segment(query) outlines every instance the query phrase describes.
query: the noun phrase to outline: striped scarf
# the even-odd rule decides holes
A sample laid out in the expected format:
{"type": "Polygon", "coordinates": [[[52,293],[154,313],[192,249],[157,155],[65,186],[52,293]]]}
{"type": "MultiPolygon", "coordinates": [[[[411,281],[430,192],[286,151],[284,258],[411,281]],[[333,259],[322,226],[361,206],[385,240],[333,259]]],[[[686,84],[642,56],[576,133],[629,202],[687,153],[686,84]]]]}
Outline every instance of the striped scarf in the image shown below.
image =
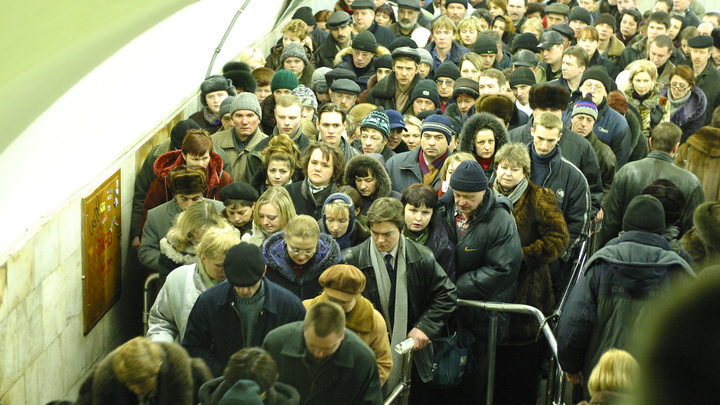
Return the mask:
{"type": "Polygon", "coordinates": [[[423,184],[432,186],[432,185],[438,174],[443,165],[448,153],[447,151],[440,157],[431,163],[427,163],[424,157],[424,153],[421,151],[419,154],[419,163],[422,175],[423,175],[423,184]]]}

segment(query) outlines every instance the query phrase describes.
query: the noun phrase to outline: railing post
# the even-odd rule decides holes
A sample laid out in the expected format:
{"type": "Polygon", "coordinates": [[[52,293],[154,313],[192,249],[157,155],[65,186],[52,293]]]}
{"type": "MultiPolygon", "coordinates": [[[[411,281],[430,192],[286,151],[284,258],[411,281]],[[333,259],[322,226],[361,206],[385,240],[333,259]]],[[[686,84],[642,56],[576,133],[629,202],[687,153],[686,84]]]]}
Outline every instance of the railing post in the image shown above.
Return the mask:
{"type": "Polygon", "coordinates": [[[487,394],[486,405],[492,405],[493,402],[494,388],[496,354],[498,321],[498,312],[494,310],[490,310],[488,314],[490,321],[490,327],[488,339],[488,366],[487,389],[487,394]]]}

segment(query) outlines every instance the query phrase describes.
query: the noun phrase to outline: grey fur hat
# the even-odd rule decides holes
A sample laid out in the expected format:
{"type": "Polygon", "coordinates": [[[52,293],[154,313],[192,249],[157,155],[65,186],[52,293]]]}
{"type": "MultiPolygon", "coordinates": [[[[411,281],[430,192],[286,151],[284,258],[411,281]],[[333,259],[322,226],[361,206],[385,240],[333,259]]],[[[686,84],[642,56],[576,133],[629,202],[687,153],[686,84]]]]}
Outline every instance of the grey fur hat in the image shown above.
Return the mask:
{"type": "Polygon", "coordinates": [[[212,75],[207,78],[203,82],[200,87],[200,100],[203,106],[207,106],[206,95],[218,91],[225,91],[231,96],[235,96],[236,94],[235,88],[231,80],[223,76],[219,75],[212,75]]]}

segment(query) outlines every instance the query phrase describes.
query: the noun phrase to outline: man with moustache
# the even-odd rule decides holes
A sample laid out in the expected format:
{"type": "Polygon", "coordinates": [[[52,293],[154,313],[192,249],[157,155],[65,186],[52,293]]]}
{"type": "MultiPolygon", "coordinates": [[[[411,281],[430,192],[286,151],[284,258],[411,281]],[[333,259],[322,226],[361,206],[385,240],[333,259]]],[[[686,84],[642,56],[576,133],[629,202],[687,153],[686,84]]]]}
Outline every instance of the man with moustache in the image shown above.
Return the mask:
{"type": "Polygon", "coordinates": [[[315,64],[316,68],[325,67],[333,68],[335,55],[341,50],[346,48],[350,45],[350,41],[355,37],[352,31],[352,19],[350,15],[344,11],[336,11],[327,19],[326,28],[331,32],[325,41],[325,43],[316,50],[314,56],[315,64]]]}
{"type": "Polygon", "coordinates": [[[426,44],[431,33],[427,28],[425,28],[418,23],[421,8],[418,0],[399,0],[397,3],[397,21],[388,27],[397,37],[405,37],[413,39],[419,45],[426,44]]]}

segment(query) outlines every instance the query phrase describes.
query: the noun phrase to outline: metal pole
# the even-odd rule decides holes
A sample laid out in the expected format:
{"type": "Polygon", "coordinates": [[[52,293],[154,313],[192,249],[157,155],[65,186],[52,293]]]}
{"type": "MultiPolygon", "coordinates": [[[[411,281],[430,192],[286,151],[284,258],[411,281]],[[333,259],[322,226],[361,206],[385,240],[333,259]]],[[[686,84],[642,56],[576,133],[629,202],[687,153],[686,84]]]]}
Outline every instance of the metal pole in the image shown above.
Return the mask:
{"type": "Polygon", "coordinates": [[[400,405],[407,405],[409,400],[409,392],[411,384],[412,353],[414,346],[414,338],[409,338],[395,346],[395,351],[400,354],[403,354],[402,367],[403,374],[401,380],[385,400],[383,405],[392,405],[397,398],[400,397],[400,405]]]}
{"type": "Polygon", "coordinates": [[[151,296],[152,290],[151,285],[157,282],[159,278],[159,273],[153,273],[148,276],[145,281],[144,286],[144,295],[143,314],[144,334],[146,335],[148,331],[149,327],[149,315],[151,304],[151,296]]]}
{"type": "Polygon", "coordinates": [[[225,32],[220,42],[214,51],[205,77],[209,77],[212,73],[215,61],[218,55],[221,51],[224,44],[226,40],[233,28],[237,20],[247,6],[250,2],[250,0],[245,0],[244,4],[239,8],[233,18],[225,32]]]}
{"type": "Polygon", "coordinates": [[[494,385],[495,374],[494,374],[496,358],[497,333],[498,323],[498,312],[494,310],[490,310],[488,315],[490,319],[490,329],[488,339],[488,366],[487,389],[487,397],[486,401],[487,405],[493,405],[494,385]]]}

